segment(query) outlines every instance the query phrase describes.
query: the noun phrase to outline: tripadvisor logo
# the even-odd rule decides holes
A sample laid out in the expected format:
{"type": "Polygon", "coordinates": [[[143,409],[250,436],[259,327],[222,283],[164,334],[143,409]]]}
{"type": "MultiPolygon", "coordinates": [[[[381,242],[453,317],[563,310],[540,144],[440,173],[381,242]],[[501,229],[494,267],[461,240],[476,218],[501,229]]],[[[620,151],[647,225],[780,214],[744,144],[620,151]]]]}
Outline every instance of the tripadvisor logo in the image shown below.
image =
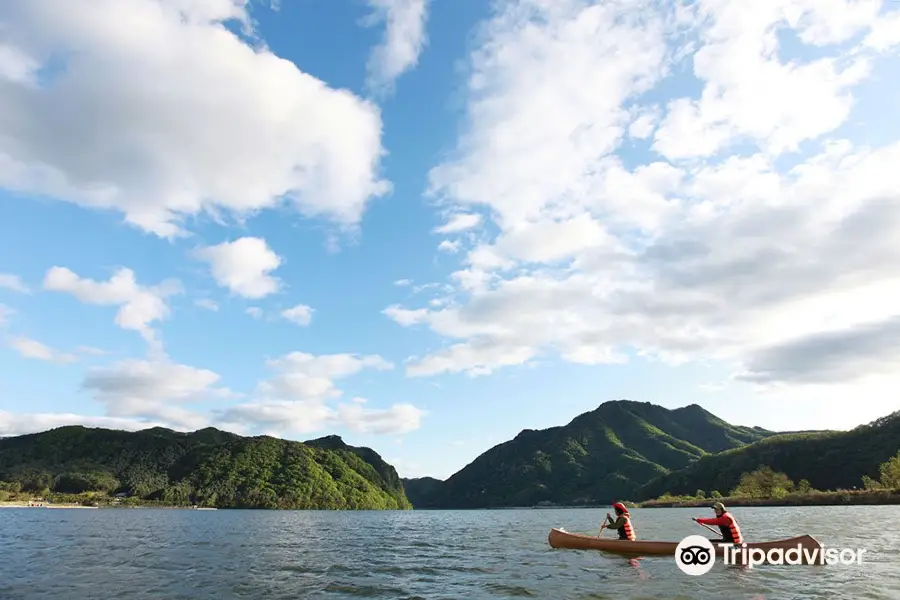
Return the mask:
{"type": "Polygon", "coordinates": [[[710,540],[703,536],[697,535],[693,535],[685,538],[677,545],[675,553],[675,559],[678,566],[684,573],[694,576],[702,575],[711,570],[715,562],[715,550],[710,540]]]}
{"type": "MultiPolygon", "coordinates": [[[[716,545],[722,550],[723,565],[742,565],[751,568],[760,564],[783,565],[815,564],[826,565],[842,564],[841,565],[861,564],[865,549],[843,549],[820,547],[808,548],[799,543],[796,547],[764,549],[760,548],[748,548],[746,543],[737,546],[720,543],[716,545]]],[[[683,572],[691,576],[703,575],[711,570],[716,560],[716,551],[711,541],[704,536],[694,535],[683,539],[676,548],[675,557],[676,563],[683,572]]]]}

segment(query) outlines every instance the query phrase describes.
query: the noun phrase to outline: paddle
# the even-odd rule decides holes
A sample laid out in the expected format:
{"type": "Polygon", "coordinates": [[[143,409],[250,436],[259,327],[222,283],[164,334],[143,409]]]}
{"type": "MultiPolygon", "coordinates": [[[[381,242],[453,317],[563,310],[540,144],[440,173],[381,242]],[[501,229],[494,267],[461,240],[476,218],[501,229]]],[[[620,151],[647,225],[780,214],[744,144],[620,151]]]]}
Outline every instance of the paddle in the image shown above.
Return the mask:
{"type": "Polygon", "coordinates": [[[601,536],[603,531],[608,527],[610,515],[607,512],[607,516],[604,520],[597,537],[601,536]]]}
{"type": "Polygon", "coordinates": [[[720,532],[705,524],[701,523],[698,522],[695,517],[694,522],[701,526],[706,528],[716,534],[720,534],[720,532]]]}

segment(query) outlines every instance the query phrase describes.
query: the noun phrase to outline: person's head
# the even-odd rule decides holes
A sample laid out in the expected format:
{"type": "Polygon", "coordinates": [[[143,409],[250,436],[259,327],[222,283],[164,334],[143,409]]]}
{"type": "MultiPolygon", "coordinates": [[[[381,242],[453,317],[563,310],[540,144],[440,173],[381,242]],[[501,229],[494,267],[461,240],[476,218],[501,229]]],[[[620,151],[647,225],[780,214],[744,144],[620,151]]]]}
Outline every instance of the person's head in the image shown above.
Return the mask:
{"type": "Polygon", "coordinates": [[[624,504],[617,502],[612,505],[614,510],[616,514],[620,516],[624,514],[628,514],[628,511],[624,504]]]}
{"type": "Polygon", "coordinates": [[[716,516],[720,516],[725,513],[726,510],[724,504],[720,502],[716,502],[716,503],[712,505],[712,507],[715,512],[716,516]]]}

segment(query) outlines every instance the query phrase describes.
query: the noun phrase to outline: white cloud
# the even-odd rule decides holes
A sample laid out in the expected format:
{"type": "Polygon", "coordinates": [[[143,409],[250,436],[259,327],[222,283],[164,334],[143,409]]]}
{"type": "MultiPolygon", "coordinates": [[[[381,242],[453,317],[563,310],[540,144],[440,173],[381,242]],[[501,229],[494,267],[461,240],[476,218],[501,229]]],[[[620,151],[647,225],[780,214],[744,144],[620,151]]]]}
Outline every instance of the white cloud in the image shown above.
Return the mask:
{"type": "Polygon", "coordinates": [[[263,310],[258,307],[248,307],[244,312],[249,315],[255,319],[261,319],[263,315],[263,310]]]}
{"type": "Polygon", "coordinates": [[[0,411],[0,436],[14,436],[40,432],[64,426],[77,425],[88,427],[96,427],[130,431],[135,431],[157,426],[166,426],[161,422],[147,421],[138,419],[120,418],[101,416],[91,416],[69,413],[34,413],[22,414],[5,411],[0,411]]]}
{"type": "Polygon", "coordinates": [[[640,139],[645,139],[650,137],[653,133],[656,127],[659,115],[655,108],[643,109],[630,124],[628,128],[628,135],[633,138],[640,139]]]}
{"type": "Polygon", "coordinates": [[[438,250],[444,252],[448,253],[453,254],[457,253],[460,249],[460,245],[459,241],[443,240],[438,246],[438,250]]]}
{"type": "Polygon", "coordinates": [[[521,366],[547,355],[582,364],[621,363],[631,354],[673,362],[700,360],[738,366],[738,379],[768,386],[824,384],[844,387],[863,384],[873,404],[888,402],[898,382],[889,373],[899,347],[890,333],[900,315],[894,298],[900,297],[900,174],[900,140],[874,145],[834,130],[849,119],[877,122],[889,114],[850,115],[853,91],[878,66],[871,35],[888,27],[900,12],[875,17],[871,3],[791,1],[751,4],[728,0],[702,0],[694,5],[662,8],[655,2],[628,3],[524,0],[500,10],[485,27],[471,58],[467,120],[453,158],[431,170],[429,191],[449,205],[484,208],[499,232],[465,253],[450,280],[455,289],[426,308],[392,305],[382,312],[405,327],[424,326],[447,340],[447,346],[405,364],[409,377],[459,372],[480,376],[504,367],[521,366]],[[657,110],[659,91],[690,89],[689,80],[653,90],[679,56],[691,60],[704,89],[699,98],[672,98],[654,140],[669,159],[618,154],[628,132],[638,138],[652,131],[652,119],[634,124],[657,110]],[[790,17],[801,42],[815,45],[797,57],[778,45],[776,30],[790,17]]]}
{"type": "Polygon", "coordinates": [[[428,311],[424,309],[409,310],[396,305],[392,305],[381,312],[401,325],[407,326],[419,323],[425,320],[428,316],[428,311]]]}
{"type": "Polygon", "coordinates": [[[263,298],[280,290],[281,282],[278,278],[271,276],[270,272],[276,270],[282,263],[282,258],[270,249],[264,239],[253,237],[244,237],[231,242],[224,242],[217,245],[200,248],[194,251],[195,257],[210,264],[213,276],[219,285],[242,297],[254,299],[263,298]]]}
{"type": "Polygon", "coordinates": [[[385,23],[385,30],[383,40],[372,52],[367,65],[368,71],[367,86],[380,94],[393,90],[395,80],[405,72],[416,66],[420,54],[426,42],[426,27],[428,7],[428,0],[367,0],[373,12],[365,22],[369,25],[385,23]]]}
{"type": "MultiPolygon", "coordinates": [[[[379,176],[382,124],[378,108],[347,91],[333,89],[264,48],[253,48],[225,28],[226,21],[237,20],[251,26],[246,0],[102,0],[63,2],[52,0],[6,0],[3,7],[4,41],[0,51],[0,103],[5,117],[0,126],[0,186],[74,202],[84,206],[121,212],[128,223],[160,236],[180,236],[184,219],[206,212],[215,218],[230,213],[242,217],[289,201],[305,215],[331,218],[344,227],[356,226],[369,199],[387,193],[391,186],[379,176]],[[52,86],[40,80],[51,72],[52,86]]],[[[391,40],[388,65],[403,54],[404,43],[391,40]]]]}
{"type": "MultiPolygon", "coordinates": [[[[0,289],[4,288],[12,291],[24,294],[29,294],[30,290],[23,282],[19,276],[12,274],[0,273],[0,289]]],[[[1,56],[0,60],[2,60],[1,56]]]]}
{"type": "Polygon", "coordinates": [[[338,407],[336,419],[346,428],[356,433],[371,434],[398,434],[407,433],[419,429],[424,411],[410,404],[396,404],[388,409],[367,409],[357,404],[343,404],[338,407]]]}
{"type": "Polygon", "coordinates": [[[745,135],[756,141],[765,151],[777,154],[798,149],[800,143],[834,130],[847,119],[854,102],[849,89],[869,75],[871,67],[867,56],[829,56],[810,61],[783,62],[779,56],[778,29],[789,28],[792,21],[802,42],[819,45],[844,42],[876,20],[880,1],[845,1],[786,0],[751,4],[734,0],[708,0],[697,4],[700,17],[710,21],[700,34],[703,45],[693,57],[694,74],[706,84],[700,100],[678,99],[670,103],[667,115],[656,134],[654,148],[671,159],[710,156],[745,135]]]}
{"type": "Polygon", "coordinates": [[[215,387],[221,377],[212,371],[179,364],[169,361],[124,360],[111,366],[91,369],[85,377],[83,388],[92,394],[95,399],[105,405],[107,416],[122,419],[139,419],[147,422],[164,423],[173,428],[181,430],[192,430],[204,427],[210,422],[209,416],[183,405],[197,402],[235,397],[234,393],[223,387],[215,387]]]}
{"type": "Polygon", "coordinates": [[[408,279],[401,279],[395,281],[394,284],[395,285],[399,287],[404,287],[409,286],[412,284],[412,280],[408,279]]]}
{"type": "Polygon", "coordinates": [[[133,271],[126,268],[119,268],[108,281],[102,282],[80,277],[67,268],[55,266],[47,271],[43,283],[45,290],[71,294],[83,303],[105,306],[119,306],[114,322],[121,328],[138,332],[152,345],[158,345],[159,341],[156,331],[151,328],[152,323],[166,319],[170,314],[170,310],[166,302],[167,298],[182,291],[180,283],[174,280],[168,280],[156,286],[149,287],[138,284],[133,271]]]}
{"type": "Polygon", "coordinates": [[[212,300],[206,299],[199,299],[194,302],[195,305],[201,308],[215,312],[217,312],[219,308],[218,304],[212,300]]]}
{"type": "Polygon", "coordinates": [[[491,208],[500,227],[536,219],[547,213],[565,219],[579,202],[596,202],[595,190],[603,175],[599,159],[616,148],[630,120],[630,112],[622,106],[625,101],[652,87],[662,73],[666,47],[663,35],[664,21],[654,15],[655,2],[587,4],[576,0],[550,2],[531,0],[501,6],[494,17],[482,30],[481,46],[471,56],[469,87],[468,120],[453,160],[431,169],[429,192],[455,205],[483,205],[491,208]]]}
{"type": "Polygon", "coordinates": [[[62,364],[75,363],[78,359],[76,355],[69,353],[62,353],[35,340],[21,336],[11,337],[8,341],[8,345],[25,358],[27,358],[62,364]]]}
{"type": "Polygon", "coordinates": [[[444,234],[448,234],[457,233],[471,229],[478,226],[482,220],[481,215],[472,213],[457,213],[450,216],[448,220],[445,224],[435,228],[433,232],[444,234]]]}
{"type": "Polygon", "coordinates": [[[8,322],[11,315],[16,312],[10,307],[4,304],[0,304],[0,327],[6,326],[8,322]]]}
{"type": "Polygon", "coordinates": [[[398,404],[386,409],[365,409],[356,397],[334,408],[328,403],[341,397],[343,392],[334,383],[356,374],[365,369],[390,370],[394,365],[377,355],[334,354],[318,356],[300,352],[294,352],[267,362],[276,374],[259,383],[255,401],[235,406],[221,413],[218,421],[232,428],[253,428],[281,434],[285,432],[308,433],[328,427],[344,427],[357,432],[395,434],[410,431],[418,427],[423,413],[411,405],[398,404]]]}
{"type": "Polygon", "coordinates": [[[280,313],[282,317],[301,326],[306,326],[310,324],[314,310],[310,306],[299,304],[291,308],[285,310],[280,313]]]}
{"type": "MultiPolygon", "coordinates": [[[[221,404],[242,396],[221,385],[221,377],[213,371],[176,363],[170,360],[124,360],[108,366],[91,368],[85,377],[82,388],[105,407],[105,416],[88,416],[73,414],[23,414],[0,412],[0,435],[17,435],[73,424],[133,430],[156,426],[162,426],[184,431],[213,426],[240,433],[281,435],[287,432],[307,433],[327,428],[342,427],[357,433],[400,434],[417,429],[425,412],[409,404],[396,404],[386,408],[365,408],[366,399],[354,397],[333,407],[328,403],[341,398],[342,392],[335,383],[367,369],[382,371],[393,369],[393,365],[377,355],[336,354],[316,356],[299,351],[266,362],[275,373],[268,379],[261,381],[252,401],[230,406],[221,404]]],[[[47,358],[45,353],[35,358],[47,358]]]]}

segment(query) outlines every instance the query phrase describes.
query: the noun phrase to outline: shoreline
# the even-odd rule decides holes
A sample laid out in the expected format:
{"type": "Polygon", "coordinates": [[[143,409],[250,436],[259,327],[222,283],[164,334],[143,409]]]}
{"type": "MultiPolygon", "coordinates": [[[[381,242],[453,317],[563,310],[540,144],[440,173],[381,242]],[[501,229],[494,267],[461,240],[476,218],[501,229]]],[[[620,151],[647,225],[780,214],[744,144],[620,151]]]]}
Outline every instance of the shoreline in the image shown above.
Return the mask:
{"type": "Polygon", "coordinates": [[[780,498],[752,498],[737,496],[725,496],[717,498],[705,498],[685,497],[663,498],[637,503],[637,508],[658,508],[707,507],[718,501],[730,507],[789,507],[812,506],[855,506],[900,505],[900,490],[839,490],[815,492],[800,494],[789,494],[780,498]]]}
{"type": "Polygon", "coordinates": [[[36,505],[30,505],[26,502],[0,502],[0,508],[58,509],[88,509],[119,510],[142,509],[190,510],[214,511],[220,509],[212,507],[171,506],[137,505],[119,506],[121,505],[106,505],[86,506],[81,504],[67,503],[55,503],[36,505]]]}
{"type": "Polygon", "coordinates": [[[75,504],[52,504],[30,505],[28,503],[18,502],[12,502],[10,503],[4,502],[0,504],[0,508],[32,508],[39,509],[37,508],[56,509],[67,509],[71,508],[78,509],[97,509],[100,507],[94,506],[87,506],[75,504]]]}

